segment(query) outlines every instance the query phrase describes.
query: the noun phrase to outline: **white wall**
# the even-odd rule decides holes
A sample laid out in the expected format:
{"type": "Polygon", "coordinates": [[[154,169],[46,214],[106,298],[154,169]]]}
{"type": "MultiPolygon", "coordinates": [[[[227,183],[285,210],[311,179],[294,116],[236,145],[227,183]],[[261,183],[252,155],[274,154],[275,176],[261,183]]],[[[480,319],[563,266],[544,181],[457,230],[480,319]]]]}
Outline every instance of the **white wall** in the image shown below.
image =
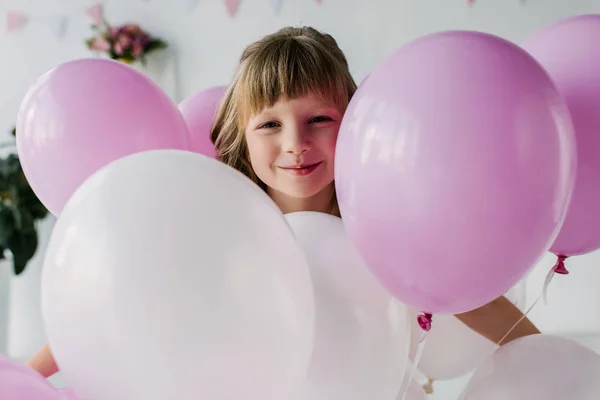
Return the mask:
{"type": "MultiPolygon", "coordinates": [[[[134,21],[172,43],[172,65],[176,66],[178,79],[164,84],[169,85],[168,91],[177,102],[204,87],[228,82],[243,48],[252,41],[285,25],[308,24],[334,35],[347,55],[355,78],[360,81],[372,67],[399,46],[418,36],[439,30],[466,29],[490,32],[519,43],[536,30],[560,18],[576,14],[600,12],[600,2],[593,0],[529,0],[524,7],[519,0],[479,0],[473,8],[466,7],[465,0],[325,0],[321,6],[314,0],[285,0],[279,16],[272,15],[268,0],[242,0],[238,14],[232,19],[226,13],[221,0],[201,0],[192,15],[185,12],[185,0],[105,0],[107,19],[114,23],[134,21]]],[[[9,138],[6,132],[13,126],[20,101],[29,85],[42,73],[60,63],[74,58],[90,56],[82,41],[90,35],[89,22],[82,11],[93,2],[86,0],[5,0],[0,7],[0,11],[19,10],[33,17],[23,31],[13,34],[0,33],[0,49],[3,59],[0,81],[0,139],[9,138]],[[55,37],[44,19],[64,13],[70,22],[65,36],[61,41],[55,37]]],[[[550,305],[539,304],[530,315],[543,331],[574,334],[600,334],[600,295],[596,288],[600,283],[600,252],[570,261],[572,274],[568,276],[557,276],[550,290],[550,305]]],[[[14,313],[10,332],[14,357],[25,357],[33,353],[43,341],[38,300],[40,256],[27,274],[12,282],[21,294],[12,296],[14,313]],[[30,297],[20,297],[29,290],[30,297]]],[[[540,290],[545,272],[554,261],[549,255],[536,267],[529,280],[529,299],[535,298],[540,290]]]]}

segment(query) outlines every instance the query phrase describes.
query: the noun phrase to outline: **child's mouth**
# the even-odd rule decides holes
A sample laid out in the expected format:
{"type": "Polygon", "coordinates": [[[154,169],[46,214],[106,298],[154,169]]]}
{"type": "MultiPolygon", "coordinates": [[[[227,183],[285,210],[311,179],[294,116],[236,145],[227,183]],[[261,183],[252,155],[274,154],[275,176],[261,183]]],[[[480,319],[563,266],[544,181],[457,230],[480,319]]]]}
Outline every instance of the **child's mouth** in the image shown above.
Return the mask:
{"type": "Polygon", "coordinates": [[[298,176],[305,176],[309,175],[315,171],[322,163],[323,162],[317,162],[319,163],[309,164],[304,164],[288,167],[280,167],[280,168],[293,175],[298,176]]]}

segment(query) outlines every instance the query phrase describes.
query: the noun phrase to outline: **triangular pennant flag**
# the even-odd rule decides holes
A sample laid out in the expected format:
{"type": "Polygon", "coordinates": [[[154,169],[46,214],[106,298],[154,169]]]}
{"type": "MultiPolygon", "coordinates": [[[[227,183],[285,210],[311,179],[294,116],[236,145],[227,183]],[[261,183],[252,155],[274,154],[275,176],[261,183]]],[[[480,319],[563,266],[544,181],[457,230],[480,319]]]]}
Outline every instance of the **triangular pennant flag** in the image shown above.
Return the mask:
{"type": "Polygon", "coordinates": [[[225,5],[227,9],[228,14],[232,17],[235,15],[239,6],[239,0],[224,0],[225,5]]]}
{"type": "Polygon", "coordinates": [[[194,11],[198,4],[199,0],[185,0],[185,10],[190,13],[194,11]]]}
{"type": "Polygon", "coordinates": [[[282,6],[283,0],[269,0],[271,10],[276,14],[279,14],[280,11],[282,6]]]}
{"type": "Polygon", "coordinates": [[[469,6],[473,6],[475,4],[475,0],[467,0],[467,5],[469,6]]]}
{"type": "Polygon", "coordinates": [[[55,36],[59,39],[62,39],[66,33],[68,21],[67,17],[63,15],[58,16],[48,19],[48,23],[55,36]]]}
{"type": "Polygon", "coordinates": [[[322,4],[322,0],[317,0],[315,1],[319,4],[322,4]]]}
{"type": "Polygon", "coordinates": [[[85,10],[87,16],[89,16],[96,25],[103,25],[104,21],[104,14],[103,5],[99,3],[96,3],[85,10]]]}
{"type": "Polygon", "coordinates": [[[16,31],[20,29],[25,25],[27,21],[27,17],[23,14],[16,12],[10,12],[10,11],[6,13],[6,32],[12,32],[16,31]]]}

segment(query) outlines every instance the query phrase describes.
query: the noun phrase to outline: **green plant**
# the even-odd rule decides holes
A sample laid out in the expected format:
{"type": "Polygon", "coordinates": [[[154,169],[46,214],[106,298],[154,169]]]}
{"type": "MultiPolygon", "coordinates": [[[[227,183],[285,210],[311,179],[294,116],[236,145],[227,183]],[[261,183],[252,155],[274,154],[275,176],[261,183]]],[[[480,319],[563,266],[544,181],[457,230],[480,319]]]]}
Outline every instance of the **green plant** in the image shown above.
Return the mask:
{"type": "MultiPolygon", "coordinates": [[[[36,227],[36,221],[42,219],[49,213],[37,197],[31,188],[23,172],[19,158],[17,154],[10,154],[5,157],[0,157],[0,259],[5,259],[5,251],[10,251],[13,260],[14,272],[17,276],[25,270],[27,264],[34,255],[38,246],[38,237],[36,227]]],[[[16,136],[16,130],[12,129],[12,135],[16,136]]]]}

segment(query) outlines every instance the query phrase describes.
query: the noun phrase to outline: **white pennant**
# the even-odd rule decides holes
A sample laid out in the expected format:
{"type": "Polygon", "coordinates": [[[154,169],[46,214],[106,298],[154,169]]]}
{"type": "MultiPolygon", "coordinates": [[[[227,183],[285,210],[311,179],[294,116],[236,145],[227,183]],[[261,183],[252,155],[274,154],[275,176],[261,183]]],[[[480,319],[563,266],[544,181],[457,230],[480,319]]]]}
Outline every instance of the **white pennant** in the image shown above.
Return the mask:
{"type": "Polygon", "coordinates": [[[49,18],[48,23],[55,36],[59,39],[62,39],[66,33],[68,21],[66,16],[62,15],[58,16],[49,18]]]}
{"type": "Polygon", "coordinates": [[[276,14],[279,14],[282,6],[283,0],[269,0],[271,10],[276,14]]]}
{"type": "Polygon", "coordinates": [[[194,11],[198,4],[199,0],[185,0],[185,9],[187,12],[191,12],[194,11]]]}

